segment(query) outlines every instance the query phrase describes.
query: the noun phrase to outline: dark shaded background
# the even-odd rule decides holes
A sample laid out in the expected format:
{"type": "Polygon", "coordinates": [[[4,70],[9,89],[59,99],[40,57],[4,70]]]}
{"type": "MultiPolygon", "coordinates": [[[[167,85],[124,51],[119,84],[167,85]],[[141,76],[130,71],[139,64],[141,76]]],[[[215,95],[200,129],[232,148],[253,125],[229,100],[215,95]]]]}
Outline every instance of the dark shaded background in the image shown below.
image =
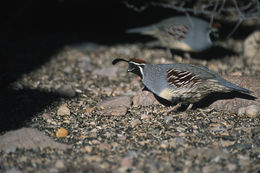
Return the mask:
{"type": "Polygon", "coordinates": [[[9,75],[9,72],[18,74],[27,73],[49,59],[48,58],[64,45],[84,42],[94,42],[102,44],[108,44],[133,42],[136,37],[125,34],[126,28],[134,27],[151,23],[174,13],[170,10],[166,10],[161,14],[153,9],[143,11],[145,12],[138,13],[128,8],[120,1],[104,1],[68,0],[60,1],[56,0],[48,1],[42,1],[26,0],[24,1],[9,1],[5,4],[0,4],[1,18],[0,36],[1,52],[1,60],[4,60],[1,64],[1,86],[5,86],[17,78],[16,75],[12,76],[9,75]],[[8,78],[6,75],[8,71],[8,78]]]}
{"type": "MultiPolygon", "coordinates": [[[[152,39],[146,36],[130,35],[125,34],[125,30],[128,28],[147,25],[158,21],[164,18],[180,14],[173,11],[173,10],[156,7],[150,7],[140,13],[128,8],[120,1],[106,0],[108,1],[84,0],[45,0],[30,0],[16,1],[2,1],[0,5],[0,80],[0,133],[12,129],[19,128],[35,114],[60,97],[55,94],[37,90],[33,90],[26,88],[22,90],[16,90],[10,87],[10,84],[15,81],[22,75],[30,72],[49,60],[51,56],[68,44],[78,44],[84,42],[94,42],[100,44],[112,45],[122,43],[132,43],[138,41],[144,41],[152,39]]],[[[223,30],[224,35],[230,32],[223,30]]]]}
{"type": "Polygon", "coordinates": [[[170,10],[165,10],[163,14],[158,15],[154,10],[149,10],[139,13],[127,8],[121,1],[106,1],[68,0],[61,1],[55,0],[50,1],[36,0],[25,0],[23,1],[2,1],[0,5],[0,63],[0,133],[7,130],[19,128],[27,122],[38,112],[59,98],[55,93],[49,93],[45,91],[33,90],[26,88],[19,90],[14,89],[9,86],[22,75],[30,72],[38,68],[45,62],[49,61],[50,57],[56,53],[66,45],[71,44],[79,44],[83,42],[94,42],[100,44],[111,45],[117,43],[135,42],[136,37],[125,34],[126,28],[139,26],[156,21],[172,13],[170,10]]]}

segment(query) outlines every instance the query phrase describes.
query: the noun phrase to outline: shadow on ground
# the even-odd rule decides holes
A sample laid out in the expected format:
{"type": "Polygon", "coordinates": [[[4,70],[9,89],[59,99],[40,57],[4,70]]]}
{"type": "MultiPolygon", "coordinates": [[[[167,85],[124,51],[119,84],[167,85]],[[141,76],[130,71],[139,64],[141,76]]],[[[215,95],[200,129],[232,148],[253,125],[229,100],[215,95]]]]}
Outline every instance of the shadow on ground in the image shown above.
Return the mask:
{"type": "Polygon", "coordinates": [[[51,43],[51,40],[40,38],[30,38],[27,40],[16,40],[12,38],[8,42],[5,40],[1,40],[0,53],[1,58],[0,69],[0,115],[1,119],[0,124],[0,133],[8,130],[20,128],[28,121],[38,112],[42,111],[45,107],[49,105],[58,98],[54,93],[50,93],[43,91],[37,90],[33,90],[23,87],[19,89],[14,87],[13,83],[25,74],[29,73],[35,70],[45,63],[49,61],[52,56],[55,55],[60,48],[61,45],[55,43],[51,43]]]}
{"type": "Polygon", "coordinates": [[[48,106],[54,101],[58,99],[60,97],[56,94],[37,90],[25,89],[21,90],[5,89],[5,90],[1,92],[0,103],[1,114],[0,129],[0,133],[4,132],[5,131],[19,128],[25,125],[25,123],[30,121],[32,117],[42,110],[48,106]]]}
{"type": "Polygon", "coordinates": [[[235,91],[231,91],[233,92],[225,93],[212,93],[207,96],[195,104],[194,103],[194,108],[204,108],[209,106],[215,102],[215,101],[220,100],[225,100],[229,99],[240,98],[249,100],[253,100],[257,99],[256,97],[243,93],[242,93],[235,91]]]}

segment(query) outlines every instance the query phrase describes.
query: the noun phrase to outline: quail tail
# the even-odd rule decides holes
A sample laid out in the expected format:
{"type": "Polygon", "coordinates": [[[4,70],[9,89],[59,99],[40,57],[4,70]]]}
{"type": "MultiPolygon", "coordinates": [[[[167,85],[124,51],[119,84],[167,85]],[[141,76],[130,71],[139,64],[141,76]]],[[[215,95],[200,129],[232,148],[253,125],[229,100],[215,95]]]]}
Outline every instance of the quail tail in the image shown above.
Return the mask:
{"type": "Polygon", "coordinates": [[[242,92],[243,93],[249,94],[252,92],[250,90],[240,87],[232,83],[225,80],[224,80],[220,82],[220,84],[229,88],[234,91],[242,92]]]}
{"type": "Polygon", "coordinates": [[[143,34],[152,35],[155,30],[155,29],[154,25],[152,25],[150,26],[144,27],[134,28],[126,30],[127,33],[139,33],[143,34]]]}

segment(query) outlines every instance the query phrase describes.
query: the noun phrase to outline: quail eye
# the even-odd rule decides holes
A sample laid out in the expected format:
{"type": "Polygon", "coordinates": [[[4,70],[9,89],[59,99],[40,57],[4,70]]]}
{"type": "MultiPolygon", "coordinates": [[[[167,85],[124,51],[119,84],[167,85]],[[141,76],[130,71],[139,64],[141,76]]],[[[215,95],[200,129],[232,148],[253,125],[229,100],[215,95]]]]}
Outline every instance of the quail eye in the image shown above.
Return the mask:
{"type": "Polygon", "coordinates": [[[133,64],[129,63],[128,72],[131,72],[135,70],[135,66],[133,64]]]}
{"type": "Polygon", "coordinates": [[[214,42],[215,41],[219,38],[219,32],[218,31],[214,31],[214,30],[209,33],[210,40],[214,42]]]}

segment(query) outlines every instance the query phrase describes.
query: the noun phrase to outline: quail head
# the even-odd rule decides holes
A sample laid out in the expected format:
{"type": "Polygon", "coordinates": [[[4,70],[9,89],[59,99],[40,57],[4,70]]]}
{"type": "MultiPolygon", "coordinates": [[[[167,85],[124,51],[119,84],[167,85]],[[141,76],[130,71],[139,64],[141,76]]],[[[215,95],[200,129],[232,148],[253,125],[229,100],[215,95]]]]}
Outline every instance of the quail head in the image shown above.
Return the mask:
{"type": "Polygon", "coordinates": [[[198,65],[186,64],[163,64],[153,65],[139,59],[133,58],[128,60],[122,59],[117,59],[113,60],[112,64],[115,64],[121,61],[127,62],[129,64],[128,71],[133,73],[141,77],[143,83],[147,89],[156,95],[171,102],[175,104],[180,103],[183,105],[192,104],[198,101],[206,96],[210,93],[215,92],[225,92],[236,91],[248,94],[251,92],[246,89],[240,87],[224,79],[216,73],[206,67],[198,65]]]}
{"type": "Polygon", "coordinates": [[[129,33],[139,33],[145,35],[150,35],[158,39],[164,47],[171,49],[175,49],[188,52],[199,52],[205,50],[213,45],[213,39],[217,38],[217,33],[218,29],[217,28],[219,25],[214,22],[212,26],[207,22],[201,19],[195,17],[177,16],[179,17],[174,17],[166,19],[158,23],[149,26],[130,29],[126,31],[129,33]]]}

